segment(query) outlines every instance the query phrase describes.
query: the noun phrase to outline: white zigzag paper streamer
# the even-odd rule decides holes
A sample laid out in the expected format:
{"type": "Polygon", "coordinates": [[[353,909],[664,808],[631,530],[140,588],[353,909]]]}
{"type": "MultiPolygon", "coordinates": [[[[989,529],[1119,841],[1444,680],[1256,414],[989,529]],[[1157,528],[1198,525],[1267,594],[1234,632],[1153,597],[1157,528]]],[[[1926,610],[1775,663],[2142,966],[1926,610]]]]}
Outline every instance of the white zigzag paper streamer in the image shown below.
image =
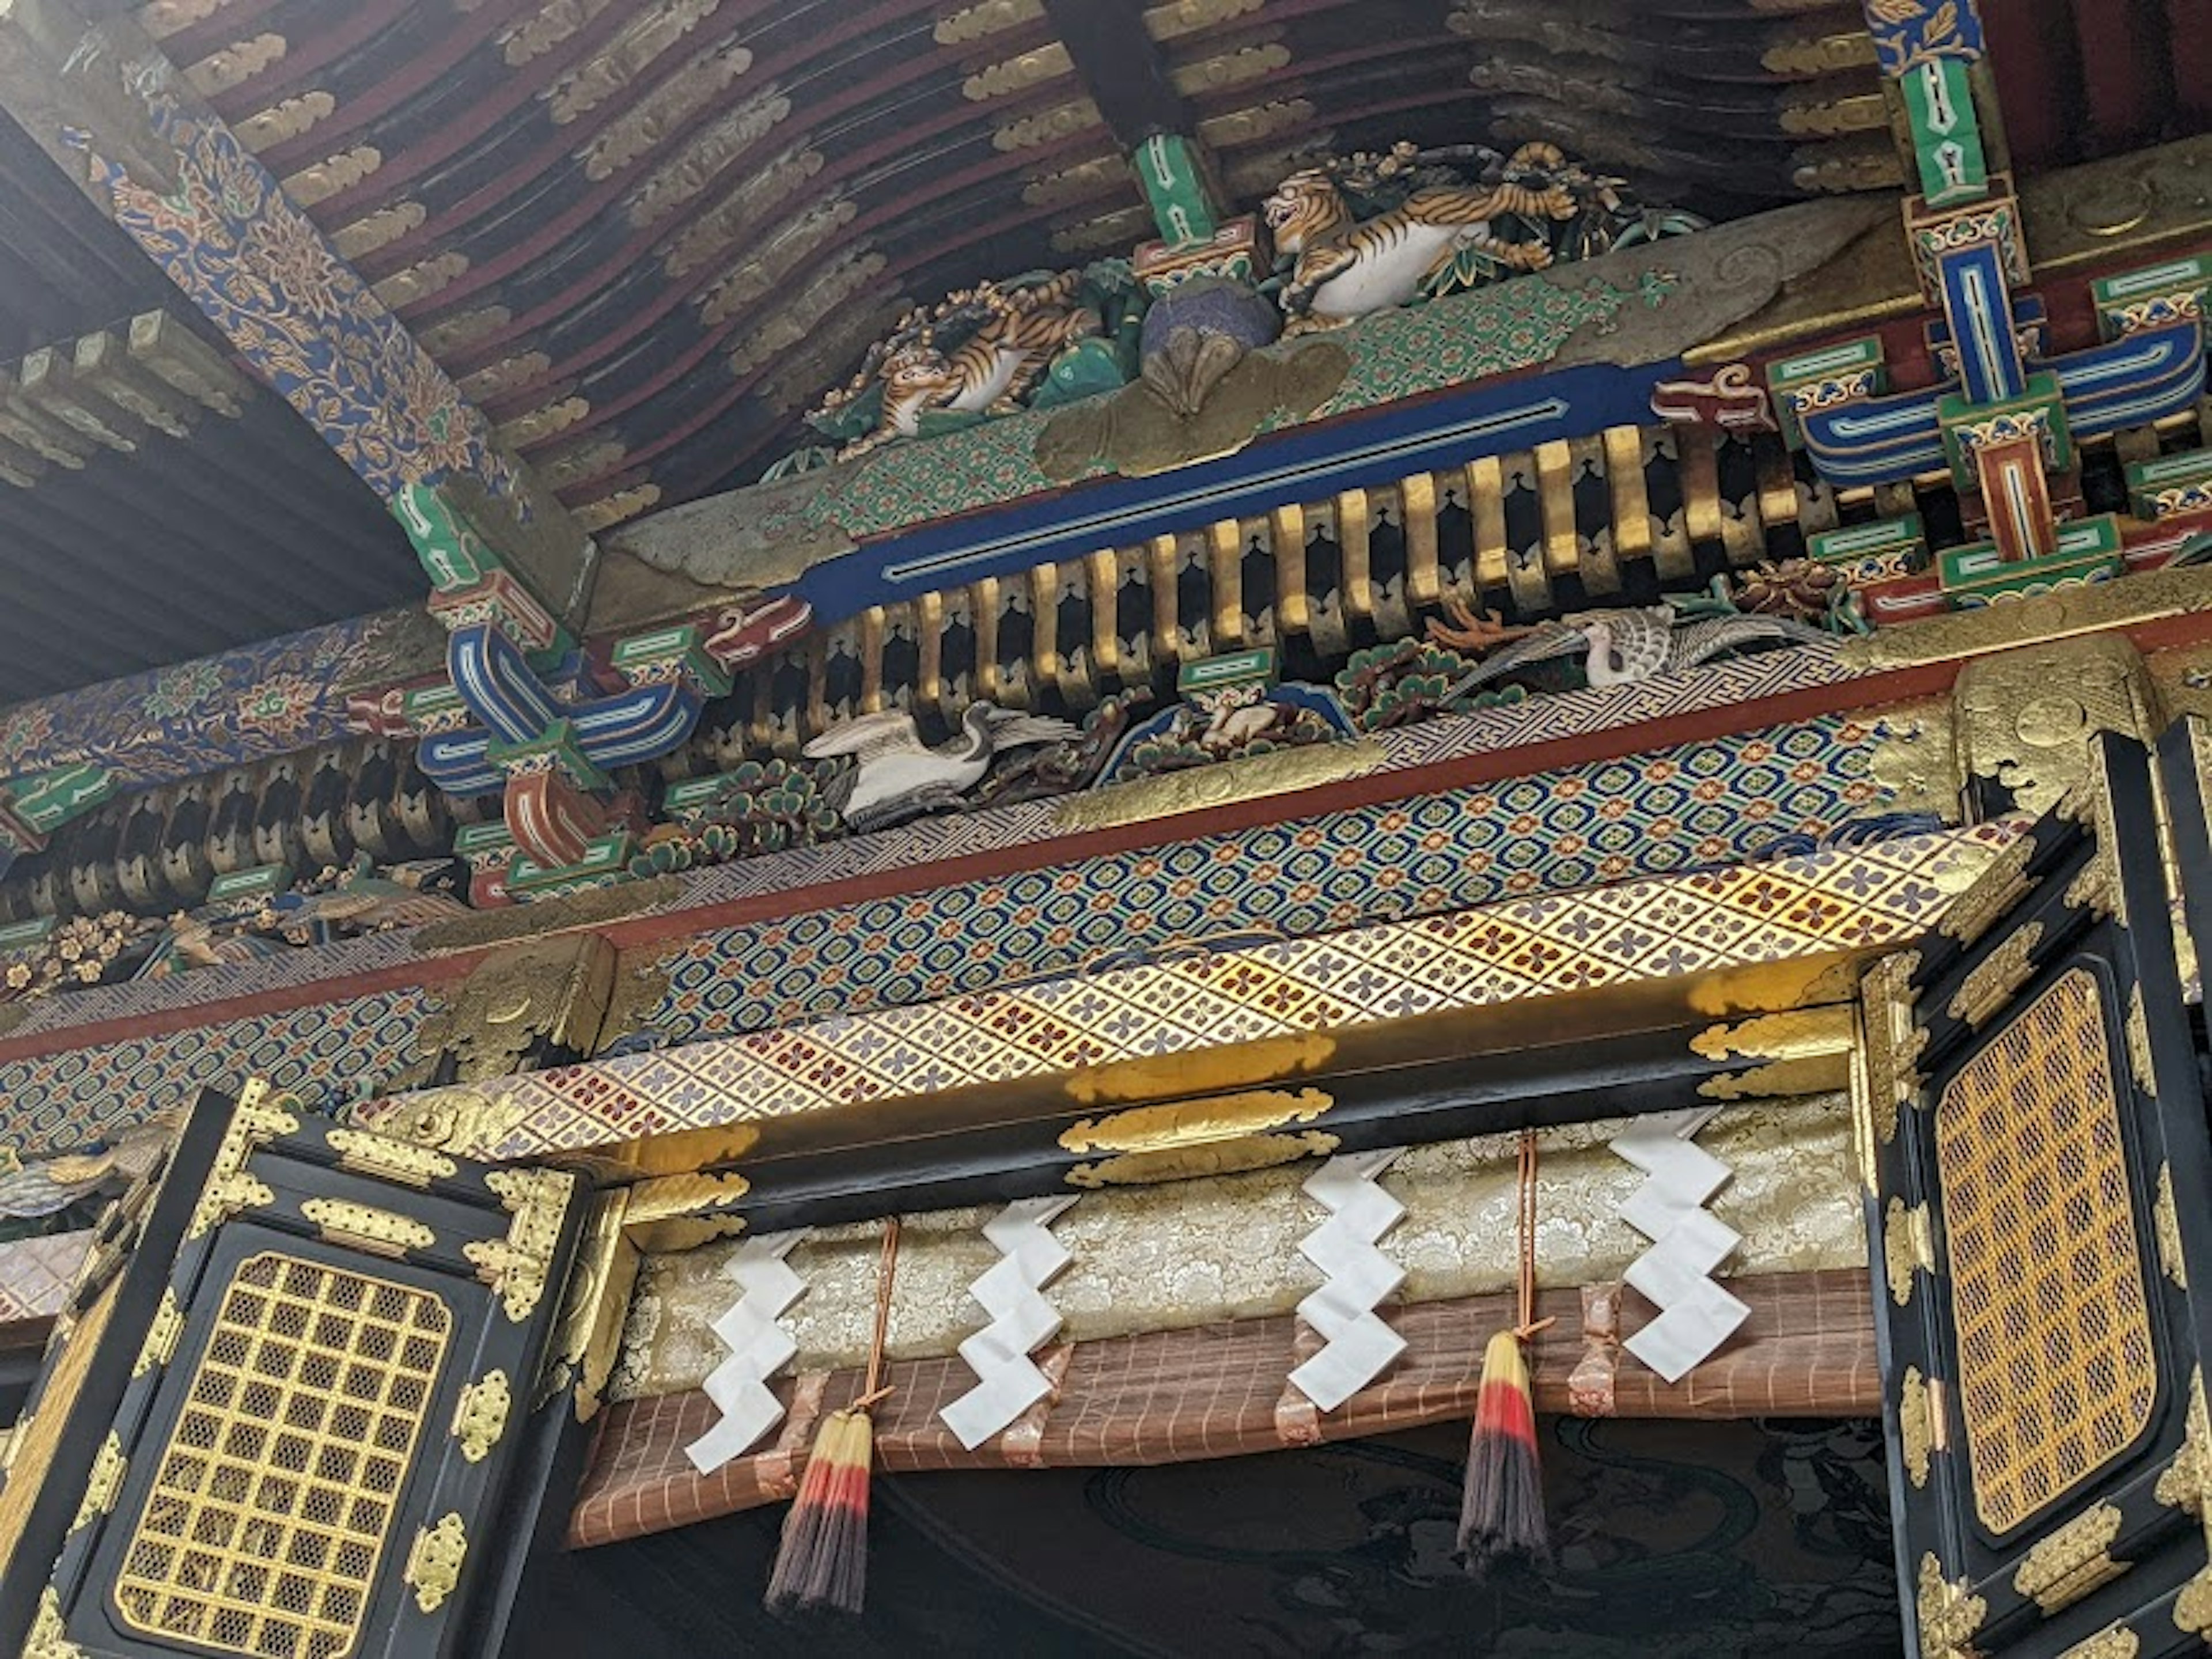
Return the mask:
{"type": "Polygon", "coordinates": [[[1375,1180],[1404,1149],[1390,1148],[1333,1157],[1304,1183],[1304,1191],[1333,1213],[1300,1243],[1300,1252],[1326,1275],[1323,1284],[1298,1304],[1298,1316],[1326,1339],[1324,1347],[1290,1373],[1289,1381],[1323,1412],[1334,1409],[1381,1372],[1405,1350],[1406,1341],[1373,1311],[1401,1283],[1406,1270],[1377,1248],[1377,1242],[1402,1216],[1405,1208],[1375,1180]]]}
{"type": "Polygon", "coordinates": [[[1610,1143],[1613,1152],[1647,1172],[1648,1178],[1620,1208],[1620,1216],[1653,1243],[1625,1274],[1626,1282],[1662,1310],[1659,1316],[1626,1340],[1628,1350],[1671,1384],[1709,1356],[1747,1318],[1748,1307],[1712,1279],[1712,1272],[1741,1245],[1741,1236],[1703,1206],[1731,1176],[1732,1169],[1692,1139],[1718,1109],[1704,1108],[1641,1117],[1610,1143]]]}
{"type": "Polygon", "coordinates": [[[958,1352],[980,1379],[975,1387],[942,1408],[940,1418],[970,1451],[1004,1431],[1050,1391],[1050,1382],[1029,1356],[1061,1327],[1061,1315],[1042,1294],[1042,1288],[1069,1264],[1073,1254],[1049,1232],[1050,1224],[1075,1201],[1075,1194],[1012,1200],[983,1228],[986,1237],[1000,1251],[1001,1260],[975,1279],[969,1291],[992,1316],[990,1324],[960,1343],[958,1352]]]}
{"type": "Polygon", "coordinates": [[[738,1248],[727,1269],[740,1286],[739,1298],[713,1323],[712,1330],[732,1352],[707,1378],[703,1388],[721,1415],[715,1425],[685,1450],[700,1474],[710,1474],[750,1449],[780,1420],[785,1411],[766,1382],[793,1357],[797,1344],[779,1318],[807,1290],[805,1283],[784,1259],[809,1229],[748,1237],[738,1248]]]}

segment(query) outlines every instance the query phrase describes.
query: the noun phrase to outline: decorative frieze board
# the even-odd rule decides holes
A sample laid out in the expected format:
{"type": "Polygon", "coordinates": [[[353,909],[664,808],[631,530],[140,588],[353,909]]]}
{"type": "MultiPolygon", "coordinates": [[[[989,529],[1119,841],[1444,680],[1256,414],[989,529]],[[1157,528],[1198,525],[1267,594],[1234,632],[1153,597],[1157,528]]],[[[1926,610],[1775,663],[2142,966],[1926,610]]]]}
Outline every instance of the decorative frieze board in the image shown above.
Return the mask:
{"type": "Polygon", "coordinates": [[[1176,959],[875,1012],[520,1076],[490,1085],[396,1096],[358,1109],[365,1124],[450,1121],[462,1134],[448,1151],[501,1159],[808,1113],[856,1109],[949,1090],[1051,1079],[1121,1061],[1153,1060],[1235,1044],[1350,1034],[1420,1015],[1761,964],[1877,951],[1918,936],[2019,830],[2005,821],[1699,873],[1621,884],[1243,949],[1202,951],[1176,959]]]}
{"type": "MultiPolygon", "coordinates": [[[[1536,744],[1590,739],[1687,715],[1741,706],[1748,724],[1765,698],[1848,684],[1854,677],[1829,647],[1808,647],[1743,658],[1610,690],[1577,690],[1374,734],[1345,757],[1351,768],[1339,775],[1386,776],[1475,757],[1503,757],[1536,744]]],[[[652,906],[677,933],[685,914],[788,892],[794,914],[840,884],[892,872],[912,872],[915,887],[927,885],[927,867],[957,859],[1045,847],[1082,829],[1075,805],[1113,801],[1113,791],[927,818],[872,834],[749,859],[676,877],[672,899],[652,906]]],[[[421,955],[410,933],[396,931],[161,980],[88,988],[26,1004],[22,1019],[0,1042],[0,1054],[27,1046],[28,1039],[151,1015],[273,997],[393,969],[421,955]]],[[[1127,788],[1143,818],[1169,818],[1195,830],[1200,812],[1238,799],[1250,772],[1230,766],[1127,788]]],[[[536,911],[487,913],[483,931],[532,931],[538,915],[560,916],[558,905],[536,911]]],[[[0,724],[0,745],[15,734],[0,724]]]]}

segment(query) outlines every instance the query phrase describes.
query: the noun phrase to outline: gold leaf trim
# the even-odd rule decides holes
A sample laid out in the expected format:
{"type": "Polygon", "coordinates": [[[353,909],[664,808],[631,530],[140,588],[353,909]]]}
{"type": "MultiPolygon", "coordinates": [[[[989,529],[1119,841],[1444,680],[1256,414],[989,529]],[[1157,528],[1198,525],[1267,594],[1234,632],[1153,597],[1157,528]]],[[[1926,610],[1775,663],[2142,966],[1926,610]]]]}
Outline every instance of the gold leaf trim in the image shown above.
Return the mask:
{"type": "Polygon", "coordinates": [[[118,1434],[111,1431],[100,1446],[87,1478],[87,1486],[69,1530],[74,1534],[96,1518],[112,1512],[127,1468],[118,1434]]]}
{"type": "Polygon", "coordinates": [[[309,209],[362,182],[382,167],[384,158],[381,150],[374,145],[360,143],[289,175],[283,181],[283,189],[296,205],[309,209]]]}
{"type": "Polygon", "coordinates": [[[504,1435],[512,1404],[511,1387],[505,1370],[495,1369],[461,1389],[451,1429],[451,1437],[459,1443],[465,1460],[471,1464],[483,1462],[504,1435]]]}
{"type": "Polygon", "coordinates": [[[1185,1148],[1312,1121],[1326,1115],[1334,1105],[1334,1097],[1322,1090],[1309,1087],[1294,1090],[1257,1090],[1202,1099],[1138,1107],[1097,1119],[1080,1119],[1060,1134],[1058,1143],[1069,1152],[1146,1152],[1185,1148]]]}
{"type": "Polygon", "coordinates": [[[1115,785],[1073,798],[1057,808],[1055,824],[1063,833],[1109,828],[1170,816],[1204,811],[1229,805],[1318,787],[1367,774],[1384,764],[1381,745],[1364,738],[1350,742],[1309,745],[1115,785]]]}
{"type": "Polygon", "coordinates": [[[1901,1199],[1892,1197],[1887,1206],[1882,1235],[1887,1281],[1893,1301],[1899,1307],[1908,1306],[1912,1294],[1914,1269],[1933,1275],[1936,1270],[1930,1233],[1929,1207],[1924,1204],[1908,1207],[1901,1199]]]}
{"type": "Polygon", "coordinates": [[[419,1188],[427,1188],[433,1180],[454,1178],[458,1172],[458,1164],[428,1146],[385,1134],[343,1127],[328,1132],[326,1143],[339,1154],[340,1168],[419,1188]]]}
{"type": "Polygon", "coordinates": [[[315,1198],[301,1204],[301,1215],[314,1224],[327,1240],[377,1255],[397,1258],[409,1250],[426,1249],[435,1243],[434,1230],[418,1220],[368,1205],[341,1199],[315,1198]]]}
{"type": "Polygon", "coordinates": [[[2153,1221],[2162,1269],[2177,1287],[2187,1291],[2188,1284],[2170,1164],[2161,1164],[2153,1208],[2153,1221]]]}
{"type": "Polygon", "coordinates": [[[2192,1373],[2183,1443],[2155,1483],[2154,1498],[2160,1504],[2192,1516],[2212,1528],[2212,1417],[2208,1417],[2205,1382],[2201,1368],[2192,1373]]]}
{"type": "Polygon", "coordinates": [[[2130,988],[2129,1009],[2123,1029],[2132,1075],[2138,1089],[2145,1097],[2156,1097],[2156,1079],[2142,987],[2139,981],[2130,988]]]}
{"type": "Polygon", "coordinates": [[[185,79],[201,95],[211,98],[244,84],[283,58],[289,48],[284,37],[269,31],[247,40],[235,42],[192,64],[185,71],[185,79]]]}
{"type": "Polygon", "coordinates": [[[1915,1488],[1924,1488],[1929,1474],[1934,1447],[1933,1412],[1929,1387],[1917,1367],[1907,1366],[1900,1381],[1898,1405],[1901,1454],[1907,1474],[1915,1488]]]}
{"type": "Polygon", "coordinates": [[[1969,948],[2041,884],[2027,877],[2026,870],[2036,849],[2033,836],[2022,835],[2009,844],[1984,868],[1972,885],[1946,910],[1939,925],[1940,932],[1969,948]]]}
{"type": "Polygon", "coordinates": [[[1034,21],[1045,15],[1041,0],[985,0],[942,15],[934,25],[933,38],[941,46],[961,46],[1034,21]]]}
{"type": "Polygon", "coordinates": [[[1023,92],[1046,82],[1072,75],[1075,65],[1066,44],[1056,41],[996,64],[969,76],[962,85],[963,96],[971,102],[983,102],[1023,92]]]}
{"type": "Polygon", "coordinates": [[[142,1377],[171,1362],[185,1322],[172,1286],[164,1286],[161,1301],[149,1325],[132,1371],[133,1379],[142,1377]]]}
{"type": "Polygon", "coordinates": [[[2130,1563],[2113,1560],[2109,1552],[2123,1525],[2122,1511],[2110,1504],[2099,1504],[2081,1513],[2034,1545],[2021,1562],[2013,1579],[2014,1590],[2035,1602],[2046,1615],[2057,1613],[2127,1572],[2130,1563]]]}
{"type": "Polygon", "coordinates": [[[403,1582],[414,1590],[416,1605],[423,1614],[434,1613],[448,1599],[458,1584],[470,1546],[460,1515],[449,1511],[434,1526],[419,1529],[402,1574],[403,1582]]]}
{"type": "Polygon", "coordinates": [[[1144,1185],[1248,1172],[1334,1153],[1341,1143],[1336,1135],[1317,1129],[1284,1134],[1261,1134],[1180,1148],[1132,1152],[1073,1166],[1066,1176],[1066,1185],[1091,1191],[1107,1187],[1144,1185]]]}
{"type": "Polygon", "coordinates": [[[1846,666],[1865,672],[1953,659],[2019,646],[2044,644],[2057,639],[2167,616],[2200,612],[2212,608],[2212,574],[2197,568],[2149,572],[2115,582],[1960,611],[1847,641],[1839,647],[1838,659],[1846,666]]]}
{"type": "Polygon", "coordinates": [[[2064,1650],[2059,1659],[2133,1659],[2140,1649],[2140,1638],[2130,1627],[2116,1623],[2093,1636],[2064,1650]]]}
{"type": "Polygon", "coordinates": [[[236,124],[233,131],[241,144],[250,151],[258,152],[302,135],[334,113],[337,103],[334,96],[327,91],[317,90],[289,98],[236,124]]]}
{"type": "Polygon", "coordinates": [[[466,254],[449,249],[386,277],[373,286],[373,292],[386,307],[396,312],[432,297],[468,271],[471,263],[466,254]]]}
{"type": "Polygon", "coordinates": [[[538,95],[548,105],[554,125],[565,125],[590,112],[630,85],[661,56],[717,9],[720,0],[663,0],[629,22],[592,57],[564,74],[538,95]]]}
{"type": "Polygon", "coordinates": [[[2001,1010],[2033,973],[2033,953],[2044,934],[2040,921],[2030,921],[2010,934],[1967,974],[1948,1006],[1948,1015],[1977,1030],[2001,1010]]]}
{"type": "Polygon", "coordinates": [[[1919,1093],[1925,1081],[1916,1067],[1928,1042],[1927,1031],[1917,1023],[1910,984],[1922,965],[1919,952],[1909,951],[1886,956],[1869,968],[1862,986],[1869,1115],[1881,1146],[1894,1140],[1901,1103],[1919,1093]]]}

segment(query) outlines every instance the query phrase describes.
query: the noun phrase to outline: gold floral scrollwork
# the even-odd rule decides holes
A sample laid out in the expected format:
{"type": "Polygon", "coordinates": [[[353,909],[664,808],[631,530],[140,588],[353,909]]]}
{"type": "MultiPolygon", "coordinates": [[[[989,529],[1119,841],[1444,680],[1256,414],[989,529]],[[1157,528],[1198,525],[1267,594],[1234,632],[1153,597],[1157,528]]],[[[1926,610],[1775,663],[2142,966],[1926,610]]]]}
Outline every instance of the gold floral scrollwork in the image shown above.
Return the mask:
{"type": "Polygon", "coordinates": [[[540,1043],[580,1054],[589,1052],[598,1036],[614,986],[616,952],[607,940],[590,933],[575,933],[510,945],[491,952],[465,977],[443,992],[444,1003],[425,1018],[416,1037],[416,1051],[433,1063],[441,1055],[452,1055],[455,1082],[471,1085],[524,1070],[526,1056],[540,1043]]]}
{"type": "Polygon", "coordinates": [[[425,1614],[434,1613],[445,1603],[458,1584],[468,1549],[468,1540],[460,1515],[449,1511],[433,1526],[419,1529],[403,1571],[403,1581],[413,1589],[416,1606],[425,1614]]]}
{"type": "Polygon", "coordinates": [[[500,1296],[510,1322],[520,1323],[529,1318],[544,1295],[563,1217],[574,1185],[574,1177],[567,1172],[546,1170],[501,1170],[486,1175],[486,1185],[501,1200],[513,1219],[504,1239],[468,1242],[463,1254],[477,1267],[478,1277],[500,1296]]]}
{"type": "Polygon", "coordinates": [[[2188,1283],[2170,1164],[2161,1164],[2153,1207],[2154,1226],[2162,1270],[2178,1288],[2187,1291],[2188,1283]]]}
{"type": "Polygon", "coordinates": [[[86,1487],[70,1529],[72,1534],[83,1528],[96,1517],[112,1512],[127,1468],[118,1434],[111,1431],[100,1446],[86,1480],[86,1487]]]}
{"type": "Polygon", "coordinates": [[[2178,1630],[2212,1642],[2212,1566],[2207,1566],[2190,1579],[2174,1600],[2172,1617],[2178,1630]]]}
{"type": "Polygon", "coordinates": [[[57,1589],[49,1585],[42,1591],[37,1612],[21,1652],[22,1659],[85,1659],[84,1650],[69,1639],[57,1589]]]}
{"type": "Polygon", "coordinates": [[[2056,1613],[2128,1571],[2130,1563],[2115,1560],[2109,1552],[2123,1525],[2122,1511],[2110,1504],[2097,1504],[2033,1545],[2022,1559],[2014,1577],[2014,1589],[2049,1614],[2056,1613]]]}
{"type": "Polygon", "coordinates": [[[2159,1474],[2154,1494],[2159,1503],[2197,1517],[2212,1535],[2212,1415],[2208,1415],[2206,1389],[2201,1368],[2192,1374],[2183,1443],[2166,1468],[2159,1474]]]}
{"type": "Polygon", "coordinates": [[[2059,1659],[2134,1659],[2140,1649],[2140,1638],[2133,1630],[2125,1625],[2115,1623],[2091,1637],[2064,1650],[2059,1659]]]}
{"type": "Polygon", "coordinates": [[[459,1442],[465,1461],[472,1463],[482,1462],[503,1436],[512,1404],[511,1388],[505,1371],[495,1369],[461,1390],[451,1430],[452,1437],[459,1442]]]}
{"type": "Polygon", "coordinates": [[[1988,779],[2007,788],[2021,811],[2035,813],[2047,811],[2094,769],[2090,741],[2100,732],[2116,732],[2148,740],[2156,734],[2155,693],[2142,654],[2121,635],[2094,634],[1977,659],[1961,670],[1954,694],[1960,748],[1968,776],[1988,779]]]}
{"type": "Polygon", "coordinates": [[[2033,952],[2042,939],[2044,929],[2040,921],[2030,921],[2011,933],[1968,972],[1947,1009],[1950,1016],[1977,1030],[2003,1007],[2033,973],[2033,952]]]}
{"type": "Polygon", "coordinates": [[[173,1358],[185,1322],[173,1288],[165,1286],[155,1315],[150,1321],[131,1375],[136,1379],[167,1365],[173,1358]]]}
{"type": "Polygon", "coordinates": [[[389,1114],[378,1120],[379,1132],[421,1146],[467,1156],[489,1156],[510,1131],[525,1118],[527,1110],[516,1103],[511,1089],[494,1094],[485,1090],[462,1085],[423,1090],[398,1098],[389,1114]]]}
{"type": "Polygon", "coordinates": [[[270,1099],[265,1084],[256,1079],[242,1091],[186,1230],[186,1240],[195,1239],[243,1209],[263,1207],[275,1201],[270,1188],[246,1173],[246,1163],[255,1150],[268,1141],[299,1131],[300,1119],[283,1099],[270,1099]]]}
{"type": "Polygon", "coordinates": [[[416,1188],[427,1188],[433,1180],[453,1178],[459,1170],[454,1161],[428,1147],[384,1134],[356,1129],[339,1128],[329,1131],[326,1142],[339,1156],[341,1168],[416,1188]]]}
{"type": "Polygon", "coordinates": [[[1142,1184],[1266,1168],[1335,1150],[1339,1139],[1325,1132],[1268,1133],[1316,1121],[1334,1108],[1334,1097],[1316,1088],[1255,1090],[1203,1099],[1140,1107],[1073,1123],[1060,1137],[1060,1146],[1072,1152],[1109,1152],[1115,1156],[1074,1166],[1066,1176],[1068,1184],[1084,1188],[1142,1184]]]}
{"type": "Polygon", "coordinates": [[[1987,1614],[1986,1601],[1970,1593],[1969,1582],[1963,1577],[1954,1581],[1945,1579],[1939,1559],[1930,1552],[1922,1557],[1916,1589],[1917,1621],[1923,1659],[1970,1659],[1974,1638],[1987,1614]]]}
{"type": "Polygon", "coordinates": [[[1242,802],[1313,788],[1376,771],[1384,762],[1384,750],[1370,738],[1310,744],[1144,778],[1066,799],[1055,811],[1055,825],[1063,833],[1076,833],[1212,810],[1242,802]]]}
{"type": "Polygon", "coordinates": [[[2069,908],[2100,917],[2114,917],[2121,915],[2121,903],[2115,867],[2109,850],[2100,845],[2069,884],[2063,899],[2069,908]]]}
{"type": "Polygon", "coordinates": [[[1882,1237],[1887,1281],[1893,1301],[1899,1308],[1910,1304],[1915,1268],[1932,1275],[1936,1269],[1929,1233],[1929,1209],[1925,1204],[1908,1207],[1899,1198],[1891,1198],[1886,1213],[1882,1237]]]}
{"type": "Polygon", "coordinates": [[[2126,1048],[2135,1083],[2143,1096],[2156,1098],[2156,1079],[2142,987],[2139,982],[2131,988],[2128,1012],[2124,1027],[2126,1048]]]}
{"type": "Polygon", "coordinates": [[[434,1231],[418,1220],[356,1201],[318,1197],[301,1202],[301,1212],[328,1241],[369,1253],[397,1258],[409,1250],[426,1249],[436,1243],[434,1231]]]}
{"type": "Polygon", "coordinates": [[[1901,1453],[1906,1473],[1916,1488],[1924,1487],[1930,1472],[1932,1453],[1935,1449],[1934,1409],[1930,1389],[1917,1367],[1907,1366],[1900,1380],[1898,1407],[1901,1453]]]}
{"type": "Polygon", "coordinates": [[[1918,952],[1907,951],[1885,957],[1869,969],[1863,983],[1862,996],[1868,1104],[1873,1128],[1884,1146],[1895,1139],[1901,1105],[1918,1094],[1925,1083],[1917,1068],[1929,1038],[1915,1018],[1911,982],[1922,963],[1918,952]]]}
{"type": "Polygon", "coordinates": [[[1971,946],[2035,890],[2040,883],[2027,877],[2027,869],[2037,848],[2033,836],[2022,835],[2008,844],[1945,912],[1939,930],[1964,946],[1971,946]]]}
{"type": "Polygon", "coordinates": [[[1856,1033],[1850,1009],[1837,1005],[1765,1014],[1732,1024],[1724,1023],[1706,1028],[1691,1040],[1691,1050],[1702,1058],[1720,1060],[1740,1058],[1762,1062],[1747,1071],[1717,1074],[1701,1082],[1698,1092],[1709,1098],[1734,1099],[1824,1093],[1843,1086],[1848,1082],[1849,1060],[1856,1033]]]}

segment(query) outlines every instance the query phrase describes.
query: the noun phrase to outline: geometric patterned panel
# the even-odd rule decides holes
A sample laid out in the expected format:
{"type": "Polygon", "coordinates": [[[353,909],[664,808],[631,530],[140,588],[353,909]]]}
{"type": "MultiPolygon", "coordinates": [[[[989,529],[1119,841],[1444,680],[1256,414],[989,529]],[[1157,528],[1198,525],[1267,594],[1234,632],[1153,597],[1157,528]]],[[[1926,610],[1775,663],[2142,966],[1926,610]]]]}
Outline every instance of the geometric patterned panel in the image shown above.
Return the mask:
{"type": "Polygon", "coordinates": [[[427,1010],[428,993],[407,987],[342,1002],[311,1006],[95,1047],[0,1062],[0,1141],[27,1160],[75,1150],[108,1139],[165,1110],[190,1104],[202,1086],[235,1087],[249,1077],[265,1077],[276,1091],[295,1094],[311,1109],[326,1108],[349,1097],[357,1085],[389,1075],[412,1060],[414,1041],[427,1010]]]}
{"type": "Polygon", "coordinates": [[[1944,1212],[1943,1235],[1959,1350],[1960,1403],[1978,1511],[1990,1531],[2002,1534],[2057,1502],[2134,1443],[2148,1423],[2158,1390],[2149,1309],[2100,981],[2086,967],[2067,971],[1966,1065],[1946,1086],[1934,1121],[1944,1212]]]}
{"type": "MultiPolygon", "coordinates": [[[[970,994],[927,1005],[841,1014],[807,1024],[580,1065],[501,1081],[497,1092],[517,1115],[493,1146],[455,1149],[504,1158],[686,1128],[848,1106],[1132,1059],[1363,1024],[1744,963],[1899,944],[1920,933],[2018,830],[1999,822],[1720,870],[1517,900],[1471,910],[970,994]]],[[[380,1101],[365,1120],[396,1108],[380,1101]]]]}
{"type": "Polygon", "coordinates": [[[648,1023],[672,1043],[773,1029],[831,1013],[931,1002],[1021,980],[1057,978],[1196,945],[1304,938],[1372,923],[1464,910],[1473,905],[1745,860],[1784,836],[1816,836],[1879,807],[1883,791],[1867,775],[1877,735],[1873,722],[1831,717],[1713,742],[1218,834],[702,933],[659,959],[671,987],[648,1023]]]}
{"type": "Polygon", "coordinates": [[[90,1246],[93,1233],[88,1230],[0,1243],[0,1324],[25,1320],[52,1317],[63,1309],[70,1289],[90,1246]]]}
{"type": "Polygon", "coordinates": [[[263,1252],[240,1263],[216,1310],[203,1356],[126,1551],[114,1596],[124,1623],[141,1632],[272,1659],[342,1659],[355,1650],[453,1327],[446,1303],[431,1292],[284,1255],[263,1252]]]}

